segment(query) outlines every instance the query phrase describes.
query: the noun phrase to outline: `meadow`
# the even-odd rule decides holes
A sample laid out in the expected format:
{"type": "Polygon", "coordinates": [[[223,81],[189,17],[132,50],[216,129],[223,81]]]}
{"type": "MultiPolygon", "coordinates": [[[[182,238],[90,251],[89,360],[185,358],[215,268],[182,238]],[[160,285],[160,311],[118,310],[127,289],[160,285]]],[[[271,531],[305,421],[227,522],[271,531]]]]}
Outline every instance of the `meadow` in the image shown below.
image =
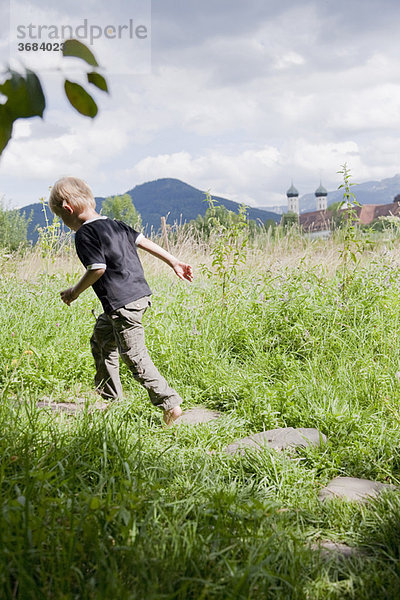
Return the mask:
{"type": "Polygon", "coordinates": [[[0,598],[37,599],[177,600],[252,599],[308,600],[400,598],[400,495],[392,491],[364,505],[338,500],[320,502],[317,494],[334,476],[345,475],[399,484],[400,464],[399,428],[400,424],[400,245],[395,235],[383,234],[361,252],[357,265],[345,263],[342,239],[310,240],[295,234],[273,239],[265,233],[241,251],[240,259],[224,281],[208,244],[177,236],[172,252],[194,265],[195,279],[192,284],[179,281],[165,265],[143,255],[146,274],[154,293],[152,307],[144,318],[148,350],[160,370],[185,399],[184,408],[202,406],[222,412],[222,417],[205,425],[162,428],[160,415],[122,365],[125,399],[104,411],[92,409],[97,396],[92,392],[94,369],[88,341],[100,306],[91,289],[69,308],[62,304],[58,292],[76,280],[83,271],[72,254],[42,256],[37,249],[21,256],[1,254],[0,301],[0,393],[1,501],[0,524],[0,598]],[[264,451],[231,456],[222,451],[228,444],[253,432],[288,427],[316,427],[327,436],[327,444],[291,451],[264,451]],[[86,409],[72,416],[36,407],[38,401],[73,402],[86,399],[86,409]],[[359,550],[347,559],[314,550],[319,540],[339,541],[359,550]]]}

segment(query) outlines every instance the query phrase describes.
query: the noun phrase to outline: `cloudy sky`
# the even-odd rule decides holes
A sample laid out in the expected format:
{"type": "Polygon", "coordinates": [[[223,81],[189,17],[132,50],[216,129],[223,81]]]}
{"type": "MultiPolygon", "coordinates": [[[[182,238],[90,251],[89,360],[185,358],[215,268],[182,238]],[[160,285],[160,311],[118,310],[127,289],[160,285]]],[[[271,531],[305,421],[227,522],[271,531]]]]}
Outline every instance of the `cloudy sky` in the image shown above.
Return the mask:
{"type": "MultiPolygon", "coordinates": [[[[339,167],[347,161],[357,182],[393,176],[400,171],[400,44],[398,32],[400,5],[396,0],[201,0],[152,0],[148,44],[129,46],[126,40],[100,41],[93,48],[98,59],[105,67],[112,95],[93,93],[101,111],[93,122],[75,113],[63,95],[61,73],[47,69],[38,56],[24,56],[24,62],[41,72],[48,102],[44,118],[19,121],[13,138],[0,161],[0,192],[11,205],[22,206],[48,195],[48,187],[58,178],[69,173],[86,179],[98,196],[122,193],[141,183],[163,177],[175,177],[203,190],[257,206],[276,205],[285,201],[285,193],[292,179],[301,194],[315,190],[321,178],[328,190],[336,189],[340,183],[339,167]]],[[[148,22],[149,12],[140,13],[134,2],[86,0],[84,15],[79,1],[69,3],[76,19],[104,23],[148,22]]],[[[8,62],[7,46],[13,43],[3,22],[0,45],[3,50],[3,67],[8,62]]],[[[44,1],[29,3],[38,22],[45,22],[44,1]]],[[[53,1],[51,22],[69,22],[66,14],[53,1]]],[[[64,72],[70,77],[74,59],[64,59],[64,72]]],[[[10,0],[15,27],[16,0],[10,0]]]]}

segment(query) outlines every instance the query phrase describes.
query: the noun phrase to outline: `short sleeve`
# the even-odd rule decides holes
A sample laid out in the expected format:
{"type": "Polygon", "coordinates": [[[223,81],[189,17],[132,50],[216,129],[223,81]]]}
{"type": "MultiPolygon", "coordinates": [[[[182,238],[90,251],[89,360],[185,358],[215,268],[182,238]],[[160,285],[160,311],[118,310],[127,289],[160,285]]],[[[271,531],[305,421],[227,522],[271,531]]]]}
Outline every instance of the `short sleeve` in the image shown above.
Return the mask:
{"type": "Polygon", "coordinates": [[[144,238],[143,234],[137,231],[122,221],[118,221],[119,224],[123,226],[126,230],[130,241],[133,245],[137,246],[140,241],[140,240],[144,238]]]}
{"type": "Polygon", "coordinates": [[[139,244],[140,240],[144,238],[144,235],[141,233],[139,233],[135,231],[136,235],[137,233],[135,240],[135,245],[137,246],[139,244]]]}
{"type": "Polygon", "coordinates": [[[77,253],[79,258],[86,269],[91,270],[103,268],[106,269],[107,266],[104,254],[100,241],[90,228],[86,228],[83,226],[77,231],[75,238],[75,244],[77,253]]]}

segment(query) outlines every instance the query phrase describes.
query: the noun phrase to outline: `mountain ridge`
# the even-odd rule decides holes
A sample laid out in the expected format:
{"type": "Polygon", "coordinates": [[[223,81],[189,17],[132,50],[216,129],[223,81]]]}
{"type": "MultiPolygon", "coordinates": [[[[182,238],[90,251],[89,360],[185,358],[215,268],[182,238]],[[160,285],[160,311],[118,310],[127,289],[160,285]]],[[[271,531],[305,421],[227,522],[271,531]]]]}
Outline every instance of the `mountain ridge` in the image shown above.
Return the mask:
{"type": "MultiPolygon", "coordinates": [[[[354,182],[351,188],[351,190],[360,204],[387,204],[391,203],[396,195],[400,193],[400,174],[395,174],[394,176],[380,180],[372,180],[360,183],[354,182]]],[[[299,197],[300,213],[311,212],[316,210],[316,199],[314,193],[307,193],[299,197]]],[[[328,206],[336,202],[343,200],[343,190],[338,190],[328,191],[328,206]]],[[[268,207],[265,206],[260,208],[267,211],[268,207]]],[[[285,208],[285,203],[281,205],[285,208]]],[[[273,208],[277,208],[275,205],[273,208]]]]}
{"type": "MultiPolygon", "coordinates": [[[[175,222],[187,222],[196,218],[199,214],[204,216],[208,206],[206,202],[206,193],[180,180],[172,178],[163,178],[137,185],[133,188],[125,192],[131,196],[136,209],[141,215],[145,233],[149,234],[153,230],[157,232],[160,227],[162,216],[167,217],[167,222],[171,224],[175,222]]],[[[28,239],[35,243],[38,238],[37,227],[45,227],[46,221],[42,203],[34,203],[19,209],[20,213],[24,213],[28,218],[32,212],[32,219],[28,227],[28,239]]],[[[270,211],[248,206],[248,218],[264,222],[271,218],[276,222],[280,222],[280,215],[270,211]]],[[[229,210],[238,211],[240,204],[228,199],[212,195],[213,200],[217,203],[224,206],[229,210]]],[[[100,211],[106,197],[96,197],[96,211],[100,211]]]]}

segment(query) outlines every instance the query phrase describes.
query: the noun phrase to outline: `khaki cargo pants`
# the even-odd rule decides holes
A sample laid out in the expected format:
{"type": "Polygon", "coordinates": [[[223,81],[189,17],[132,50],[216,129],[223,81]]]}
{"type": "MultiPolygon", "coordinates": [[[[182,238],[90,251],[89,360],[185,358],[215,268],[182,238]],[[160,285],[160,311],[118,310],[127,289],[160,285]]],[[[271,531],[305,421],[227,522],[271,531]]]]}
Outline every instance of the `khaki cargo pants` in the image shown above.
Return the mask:
{"type": "Polygon", "coordinates": [[[128,367],[136,380],[142,384],[149,393],[150,399],[155,406],[168,410],[180,404],[182,399],[175,390],[170,387],[152,362],[145,345],[144,329],[142,323],[142,316],[150,304],[150,297],[146,296],[128,304],[108,314],[101,314],[97,319],[90,342],[96,368],[95,384],[97,390],[103,398],[111,400],[123,397],[122,388],[119,373],[119,355],[128,367]]]}

